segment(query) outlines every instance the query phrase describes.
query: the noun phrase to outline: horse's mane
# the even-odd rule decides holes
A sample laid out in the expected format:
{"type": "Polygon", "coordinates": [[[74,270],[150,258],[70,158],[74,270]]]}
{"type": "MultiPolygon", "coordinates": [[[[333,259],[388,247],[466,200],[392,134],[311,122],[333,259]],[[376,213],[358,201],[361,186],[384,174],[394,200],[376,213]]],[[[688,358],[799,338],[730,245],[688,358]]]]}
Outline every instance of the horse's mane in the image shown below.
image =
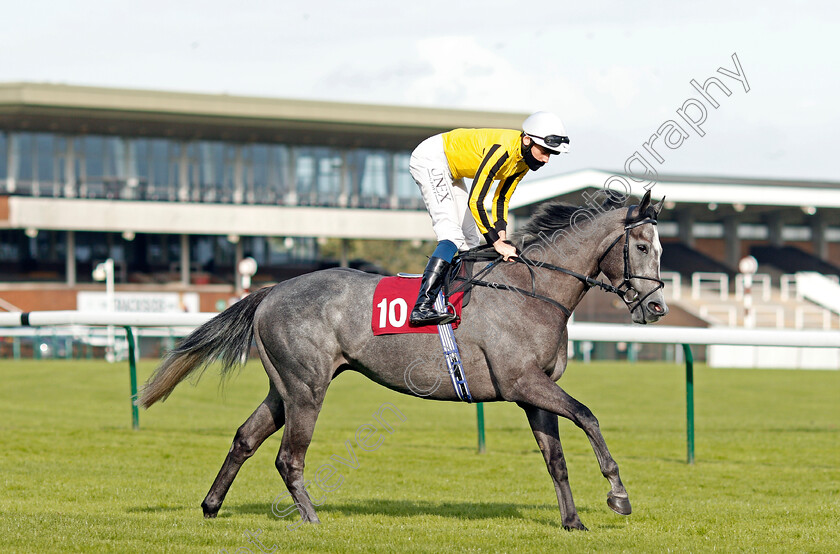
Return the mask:
{"type": "MultiPolygon", "coordinates": [[[[541,204],[523,227],[513,234],[514,241],[521,243],[523,247],[563,229],[567,229],[573,224],[584,224],[597,218],[607,212],[614,209],[626,209],[625,203],[617,202],[610,198],[603,206],[596,208],[585,206],[578,206],[558,201],[550,201],[541,204]]],[[[637,208],[624,223],[629,223],[646,218],[656,219],[658,215],[657,207],[648,204],[646,209],[641,213],[637,208]]]]}
{"type": "Polygon", "coordinates": [[[598,213],[591,208],[572,205],[558,201],[542,203],[523,227],[516,233],[525,244],[538,239],[540,235],[550,235],[558,230],[568,228],[572,222],[572,218],[576,213],[581,212],[576,218],[577,222],[585,220],[580,218],[590,219],[598,213]]]}

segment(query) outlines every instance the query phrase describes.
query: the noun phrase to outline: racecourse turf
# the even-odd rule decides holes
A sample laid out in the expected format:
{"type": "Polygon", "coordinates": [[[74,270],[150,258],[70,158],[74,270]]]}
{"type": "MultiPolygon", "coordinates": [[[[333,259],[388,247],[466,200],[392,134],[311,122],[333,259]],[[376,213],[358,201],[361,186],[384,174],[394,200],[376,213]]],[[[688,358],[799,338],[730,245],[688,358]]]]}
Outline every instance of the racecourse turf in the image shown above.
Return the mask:
{"type": "MultiPolygon", "coordinates": [[[[696,465],[686,465],[685,370],[677,364],[572,363],[560,384],[598,415],[605,438],[620,467],[634,510],[628,518],[614,514],[606,505],[607,486],[583,432],[561,419],[561,430],[575,501],[588,533],[563,531],[553,486],[521,410],[510,404],[486,404],[487,453],[476,453],[476,407],[427,401],[395,394],[355,374],[343,374],[331,385],[307,459],[308,479],[333,456],[348,458],[347,440],[357,457],[355,470],[339,464],[340,474],[323,481],[336,490],[319,494],[321,525],[294,526],[295,515],[281,519],[272,514],[272,502],[286,491],[274,467],[281,433],[271,437],[242,469],[216,519],[204,520],[199,506],[225,456],[236,429],[265,395],[268,383],[260,364],[252,362],[222,388],[212,368],[196,387],[183,382],[169,400],[140,413],[141,430],[131,430],[127,363],[91,361],[1,361],[0,371],[0,552],[286,552],[518,551],[601,552],[840,552],[840,372],[695,369],[696,465]],[[354,443],[357,430],[367,424],[382,428],[372,415],[387,401],[405,414],[376,450],[364,451],[354,443]]],[[[141,383],[154,367],[151,361],[140,364],[141,383]]],[[[287,496],[277,507],[290,506],[287,496]]]]}

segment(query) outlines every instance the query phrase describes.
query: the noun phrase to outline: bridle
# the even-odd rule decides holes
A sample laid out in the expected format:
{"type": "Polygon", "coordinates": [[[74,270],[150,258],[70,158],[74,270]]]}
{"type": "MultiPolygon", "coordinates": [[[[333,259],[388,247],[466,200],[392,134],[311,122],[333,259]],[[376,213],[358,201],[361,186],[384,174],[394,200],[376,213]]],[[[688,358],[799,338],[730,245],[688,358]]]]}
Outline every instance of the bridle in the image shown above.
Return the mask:
{"type": "Polygon", "coordinates": [[[611,286],[613,292],[622,298],[631,313],[642,305],[648,297],[664,287],[664,281],[656,278],[632,274],[630,266],[629,249],[630,242],[629,237],[631,230],[642,225],[648,224],[657,225],[655,217],[648,216],[642,219],[631,222],[632,212],[639,206],[629,206],[625,221],[624,234],[616,237],[598,260],[598,269],[602,271],[601,264],[606,257],[623,237],[624,241],[623,250],[623,281],[616,287],[611,286]],[[633,288],[631,282],[632,278],[657,282],[657,286],[640,298],[638,292],[633,288]]]}
{"type": "Polygon", "coordinates": [[[631,313],[641,306],[648,297],[664,287],[664,280],[633,274],[630,267],[629,248],[629,236],[631,231],[637,227],[647,224],[658,224],[654,215],[635,221],[631,221],[632,213],[639,206],[630,206],[627,211],[623,233],[618,235],[598,260],[598,269],[602,272],[601,263],[624,237],[623,256],[623,281],[617,286],[568,269],[543,262],[532,260],[521,254],[512,260],[526,265],[531,273],[532,286],[530,291],[509,285],[481,280],[503,259],[494,251],[488,249],[468,252],[460,256],[460,260],[493,260],[472,278],[455,277],[455,280],[464,281],[461,285],[448,292],[447,296],[463,291],[472,286],[482,286],[502,290],[509,290],[545,301],[557,307],[567,316],[571,315],[571,310],[551,298],[536,293],[536,286],[534,268],[543,268],[567,274],[580,280],[589,288],[596,287],[619,296],[626,305],[631,313]],[[649,280],[656,282],[657,286],[640,298],[638,292],[632,286],[631,279],[649,280]]]}

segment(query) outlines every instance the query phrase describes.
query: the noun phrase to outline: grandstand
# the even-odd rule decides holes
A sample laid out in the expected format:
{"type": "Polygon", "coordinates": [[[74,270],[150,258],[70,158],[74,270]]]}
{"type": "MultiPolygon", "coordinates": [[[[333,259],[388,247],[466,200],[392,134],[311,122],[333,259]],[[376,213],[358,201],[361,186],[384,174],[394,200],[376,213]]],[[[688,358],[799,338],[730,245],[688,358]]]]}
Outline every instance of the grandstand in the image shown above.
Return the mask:
{"type": "Polygon", "coordinates": [[[434,239],[417,186],[408,173],[409,151],[424,138],[450,128],[484,126],[517,127],[527,114],[451,110],[22,83],[0,84],[0,298],[22,310],[77,309],[81,292],[97,293],[103,286],[92,283],[91,273],[96,264],[110,257],[116,262],[117,295],[150,295],[167,307],[174,304],[161,295],[181,295],[175,306],[212,312],[238,294],[235,268],[239,259],[251,255],[260,265],[255,284],[280,280],[350,259],[326,262],[319,257],[319,239],[340,238],[434,239]]]}
{"type": "MultiPolygon", "coordinates": [[[[658,228],[663,246],[662,271],[671,312],[670,323],[680,325],[769,327],[783,329],[840,329],[840,309],[835,300],[840,295],[840,183],[719,178],[691,176],[660,176],[652,189],[655,197],[666,197],[665,208],[660,217],[658,228]],[[758,260],[758,269],[748,290],[738,268],[739,261],[749,254],[758,260]]],[[[578,204],[586,204],[613,174],[601,171],[588,170],[523,184],[511,202],[512,213],[520,220],[527,218],[541,201],[556,198],[578,204]]],[[[577,314],[582,321],[630,321],[623,307],[588,294],[577,314]]],[[[643,185],[624,176],[640,193],[643,185]]]]}

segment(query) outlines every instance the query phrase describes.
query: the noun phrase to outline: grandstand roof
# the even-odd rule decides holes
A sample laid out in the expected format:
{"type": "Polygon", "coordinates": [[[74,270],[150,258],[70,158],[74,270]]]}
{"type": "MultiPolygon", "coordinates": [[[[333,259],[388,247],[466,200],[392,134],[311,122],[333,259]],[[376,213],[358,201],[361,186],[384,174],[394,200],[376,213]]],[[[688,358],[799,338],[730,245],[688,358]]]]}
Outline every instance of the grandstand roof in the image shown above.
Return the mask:
{"type": "MultiPolygon", "coordinates": [[[[711,203],[718,205],[742,205],[740,211],[748,212],[752,210],[757,212],[780,208],[815,209],[840,209],[840,182],[820,182],[776,179],[772,180],[695,176],[660,175],[652,189],[654,197],[663,197],[676,204],[693,204],[707,206],[711,203]]],[[[548,199],[570,195],[578,196],[583,190],[590,188],[601,189],[610,177],[617,174],[599,170],[588,169],[557,176],[533,180],[520,186],[510,203],[511,209],[523,208],[548,199]]],[[[644,191],[643,184],[624,177],[631,184],[633,195],[641,195],[644,191]]],[[[613,190],[622,191],[621,185],[613,185],[613,190]]]]}
{"type": "Polygon", "coordinates": [[[250,141],[283,142],[343,146],[388,147],[393,149],[412,148],[421,140],[435,133],[458,127],[485,127],[518,128],[527,114],[506,113],[302,100],[234,96],[225,94],[204,94],[30,83],[0,83],[0,128],[24,130],[77,133],[81,132],[250,141]]]}

